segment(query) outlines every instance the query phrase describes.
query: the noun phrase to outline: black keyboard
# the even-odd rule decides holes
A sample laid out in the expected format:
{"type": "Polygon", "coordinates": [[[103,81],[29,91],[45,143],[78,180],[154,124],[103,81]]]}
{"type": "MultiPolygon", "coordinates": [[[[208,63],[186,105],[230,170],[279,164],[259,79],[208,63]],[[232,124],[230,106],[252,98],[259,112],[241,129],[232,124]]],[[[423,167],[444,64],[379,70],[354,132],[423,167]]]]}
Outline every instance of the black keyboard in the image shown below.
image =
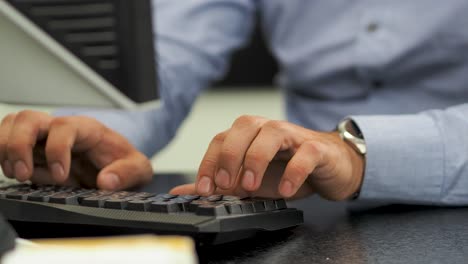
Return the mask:
{"type": "Polygon", "coordinates": [[[214,195],[206,197],[195,195],[188,195],[180,196],[169,194],[159,194],[144,192],[119,191],[115,192],[91,189],[46,185],[22,184],[8,184],[0,187],[0,211],[6,219],[16,222],[35,224],[54,224],[78,226],[82,229],[88,227],[133,230],[137,233],[176,234],[193,236],[199,243],[208,244],[220,244],[254,236],[259,232],[280,230],[290,228],[303,223],[303,216],[302,211],[288,207],[283,199],[245,198],[224,195],[214,195]]]}

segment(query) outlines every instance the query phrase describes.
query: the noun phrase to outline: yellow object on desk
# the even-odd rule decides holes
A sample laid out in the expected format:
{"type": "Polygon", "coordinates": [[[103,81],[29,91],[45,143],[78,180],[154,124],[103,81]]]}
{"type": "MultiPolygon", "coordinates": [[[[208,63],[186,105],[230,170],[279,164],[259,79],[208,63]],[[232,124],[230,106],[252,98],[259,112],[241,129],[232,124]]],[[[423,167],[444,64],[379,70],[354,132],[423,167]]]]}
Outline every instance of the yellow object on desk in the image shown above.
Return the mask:
{"type": "Polygon", "coordinates": [[[13,251],[7,254],[1,262],[5,264],[33,263],[38,264],[61,264],[65,263],[70,264],[96,263],[103,264],[119,264],[136,262],[151,263],[164,263],[193,264],[197,263],[196,250],[193,242],[189,237],[173,236],[162,236],[144,235],[142,236],[128,236],[105,238],[88,238],[36,240],[31,243],[21,244],[13,251]]]}

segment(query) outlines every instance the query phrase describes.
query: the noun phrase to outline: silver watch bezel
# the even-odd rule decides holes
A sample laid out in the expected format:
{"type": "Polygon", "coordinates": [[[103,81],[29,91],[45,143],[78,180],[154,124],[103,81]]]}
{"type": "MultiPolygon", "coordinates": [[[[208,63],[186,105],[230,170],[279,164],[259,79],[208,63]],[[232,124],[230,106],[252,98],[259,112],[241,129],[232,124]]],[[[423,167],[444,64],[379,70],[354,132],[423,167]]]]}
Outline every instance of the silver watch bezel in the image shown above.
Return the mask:
{"type": "Polygon", "coordinates": [[[353,120],[349,118],[347,118],[339,122],[339,123],[337,127],[338,132],[341,138],[357,151],[359,153],[364,156],[367,154],[367,147],[364,139],[362,135],[358,135],[358,132],[354,129],[356,126],[353,120]]]}

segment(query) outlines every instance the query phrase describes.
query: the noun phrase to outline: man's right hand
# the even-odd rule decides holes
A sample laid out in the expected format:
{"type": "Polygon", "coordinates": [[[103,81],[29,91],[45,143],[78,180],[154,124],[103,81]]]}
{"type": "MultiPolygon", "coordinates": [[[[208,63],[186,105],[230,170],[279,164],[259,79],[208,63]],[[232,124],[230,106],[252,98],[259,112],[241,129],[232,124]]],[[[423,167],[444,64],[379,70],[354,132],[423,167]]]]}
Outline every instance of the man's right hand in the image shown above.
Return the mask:
{"type": "Polygon", "coordinates": [[[139,152],[122,136],[94,119],[82,116],[54,117],[42,112],[32,111],[23,111],[16,114],[9,114],[0,123],[0,163],[5,176],[22,181],[30,180],[37,183],[52,184],[81,185],[109,190],[119,190],[135,186],[150,181],[153,173],[150,162],[143,154],[139,152]]]}

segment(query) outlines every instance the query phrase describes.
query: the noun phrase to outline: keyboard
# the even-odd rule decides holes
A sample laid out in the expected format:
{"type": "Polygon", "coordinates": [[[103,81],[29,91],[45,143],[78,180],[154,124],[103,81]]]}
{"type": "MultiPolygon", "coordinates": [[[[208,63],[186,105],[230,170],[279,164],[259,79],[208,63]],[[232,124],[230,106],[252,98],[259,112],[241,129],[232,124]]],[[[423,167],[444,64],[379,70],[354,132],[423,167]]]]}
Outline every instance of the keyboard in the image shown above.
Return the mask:
{"type": "Polygon", "coordinates": [[[294,227],[303,223],[303,212],[293,208],[288,208],[284,199],[270,199],[254,197],[244,198],[225,195],[215,195],[209,196],[160,194],[144,192],[119,191],[115,192],[101,190],[49,185],[19,184],[9,184],[0,185],[0,213],[10,221],[33,224],[55,224],[77,226],[81,229],[89,227],[98,228],[111,228],[115,230],[134,230],[138,233],[148,233],[192,236],[200,244],[220,244],[252,237],[261,232],[282,230],[294,227]]]}

